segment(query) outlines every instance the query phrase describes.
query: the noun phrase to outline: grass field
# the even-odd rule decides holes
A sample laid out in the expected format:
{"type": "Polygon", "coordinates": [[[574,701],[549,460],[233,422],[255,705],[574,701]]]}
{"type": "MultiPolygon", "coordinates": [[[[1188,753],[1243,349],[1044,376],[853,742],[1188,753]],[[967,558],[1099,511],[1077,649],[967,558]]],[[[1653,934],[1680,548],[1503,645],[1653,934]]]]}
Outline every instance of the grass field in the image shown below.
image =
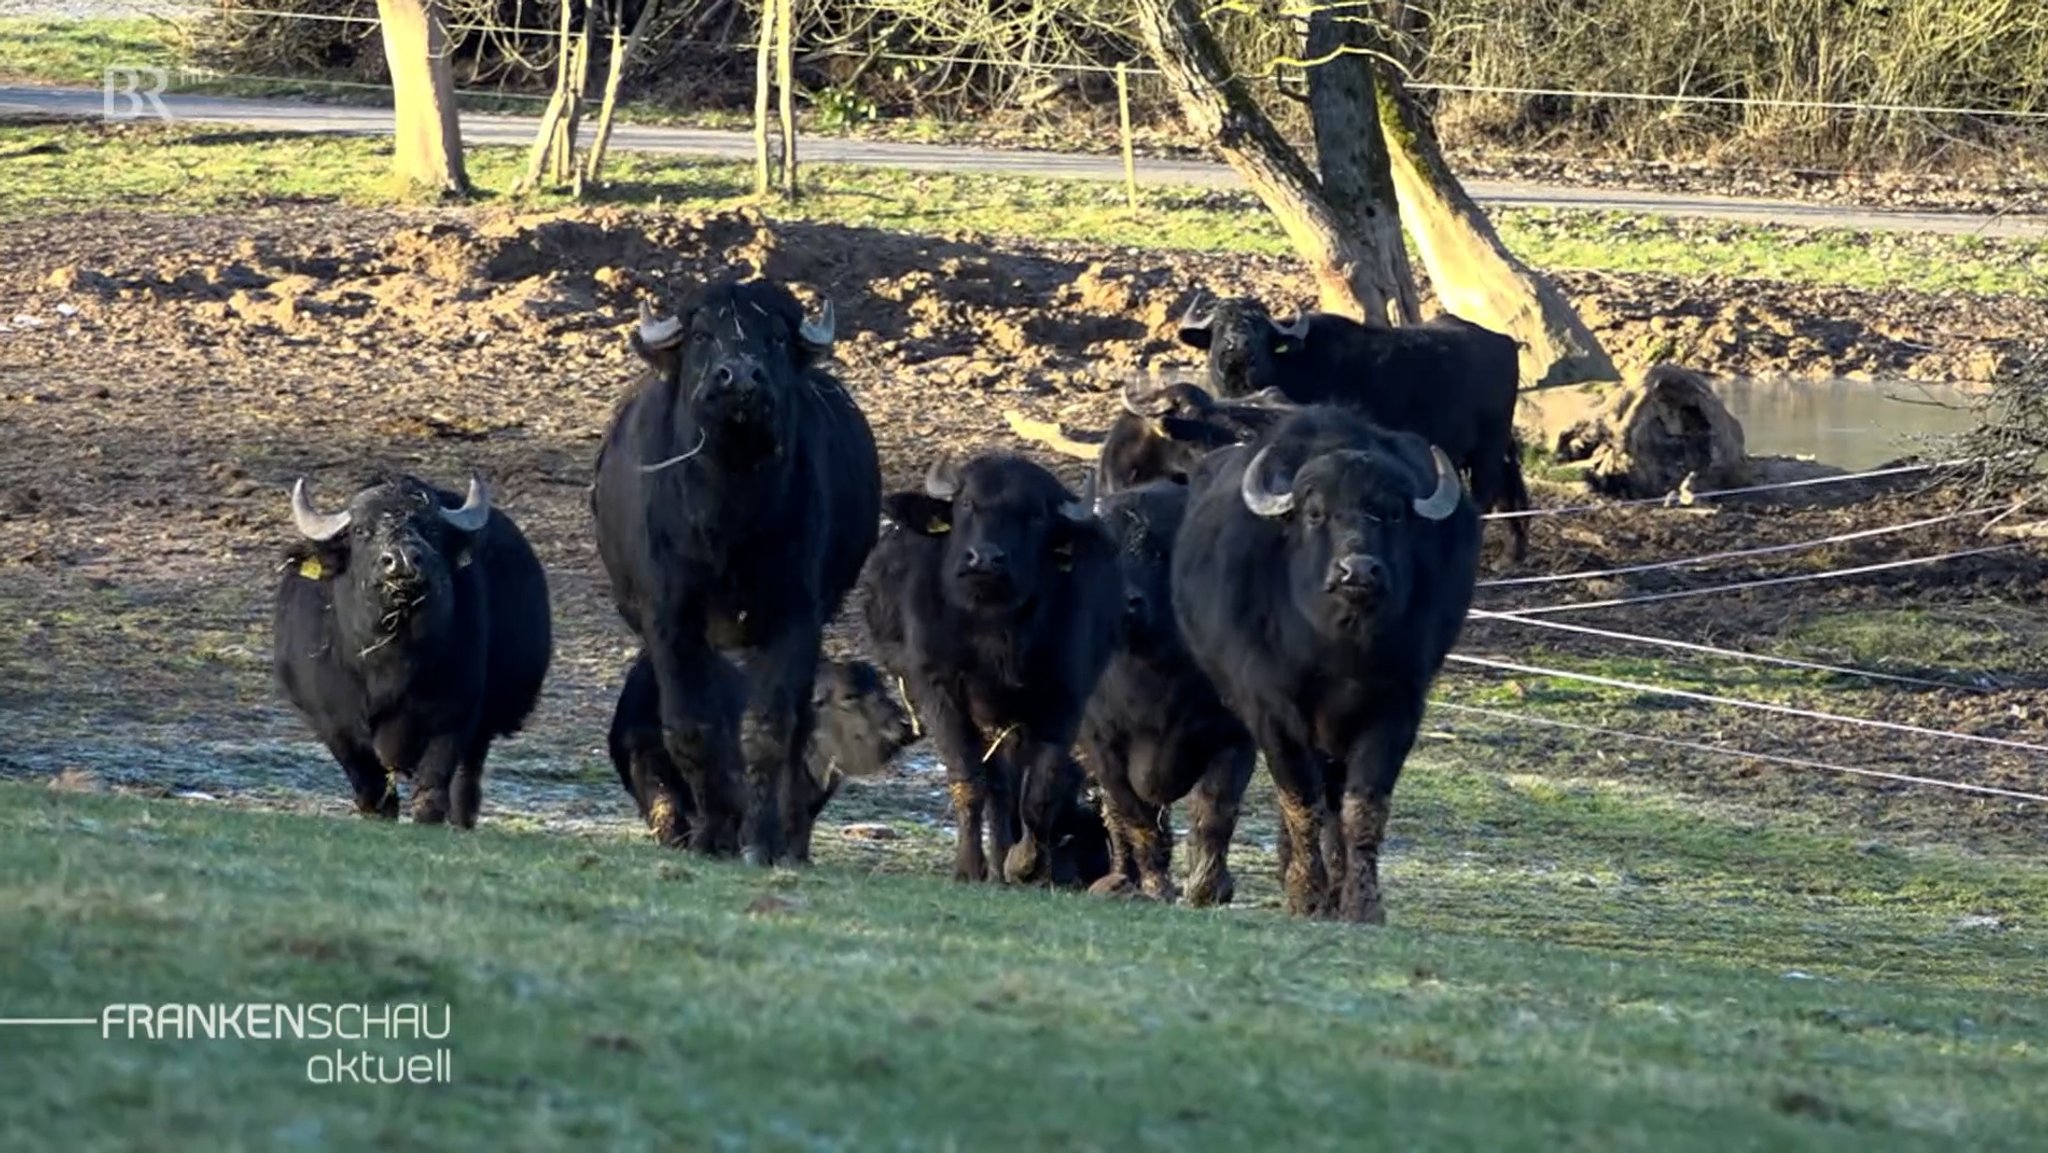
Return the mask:
{"type": "MultiPolygon", "coordinates": [[[[418,1001],[450,1005],[453,1084],[443,1087],[311,1087],[304,1078],[315,1041],[103,1041],[97,1028],[13,1032],[0,1141],[8,1149],[365,1147],[394,1140],[432,1148],[880,1148],[1937,1149],[2032,1148],[2048,1118],[2048,937],[2033,919],[2048,902],[2048,870],[2037,857],[1990,857],[1840,837],[1809,826],[1574,777],[1568,764],[1505,779],[1468,770],[1440,746],[1416,758],[1397,810],[1388,931],[1290,923],[1268,908],[1201,913],[1038,893],[967,888],[903,870],[927,854],[879,854],[826,836],[824,865],[799,874],[683,859],[638,841],[427,829],[0,786],[0,977],[8,1013],[95,1016],[104,1002],[418,1001]]],[[[367,1044],[388,1056],[430,1051],[433,1042],[367,1044]]]]}

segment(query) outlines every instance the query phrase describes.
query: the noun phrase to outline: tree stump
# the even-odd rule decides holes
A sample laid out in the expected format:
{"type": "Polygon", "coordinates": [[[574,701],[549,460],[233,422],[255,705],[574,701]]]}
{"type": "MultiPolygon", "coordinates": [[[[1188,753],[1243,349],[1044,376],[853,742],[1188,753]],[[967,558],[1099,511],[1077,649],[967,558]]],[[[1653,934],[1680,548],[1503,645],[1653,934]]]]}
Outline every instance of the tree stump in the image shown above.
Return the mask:
{"type": "Polygon", "coordinates": [[[1743,429],[1700,374],[1677,365],[1661,364],[1649,368],[1640,380],[1615,391],[1588,417],[1560,433],[1554,448],[1559,461],[1588,461],[1587,482],[1597,491],[1617,497],[1655,497],[1684,489],[1733,487],[1746,483],[1748,469],[1743,429]]]}

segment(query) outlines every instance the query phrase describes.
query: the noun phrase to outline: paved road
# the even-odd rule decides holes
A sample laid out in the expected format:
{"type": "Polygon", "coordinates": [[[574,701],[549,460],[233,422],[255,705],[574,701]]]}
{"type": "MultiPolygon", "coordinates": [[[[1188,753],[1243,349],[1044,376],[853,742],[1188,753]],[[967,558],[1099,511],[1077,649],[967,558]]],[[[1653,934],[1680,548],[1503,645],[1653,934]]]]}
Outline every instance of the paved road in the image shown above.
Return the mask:
{"type": "MultiPolygon", "coordinates": [[[[1816,227],[1925,232],[2048,240],[2048,217],[1864,209],[1791,201],[1474,180],[1466,188],[1482,205],[1590,209],[1816,227]]],[[[803,140],[803,155],[811,161],[852,163],[924,171],[1007,173],[1024,176],[1121,181],[1123,172],[1117,158],[970,146],[851,140],[813,136],[803,140]]],[[[275,130],[389,135],[391,114],[379,108],[172,94],[162,99],[173,119],[275,130]]],[[[747,133],[681,127],[618,125],[611,147],[634,152],[734,159],[751,159],[753,144],[747,133]]],[[[17,114],[103,115],[106,100],[98,89],[0,87],[0,119],[17,114]]],[[[1138,163],[1142,182],[1222,188],[1243,187],[1231,168],[1214,162],[1154,159],[1138,163]]],[[[464,114],[462,128],[465,144],[530,144],[538,123],[535,117],[464,114]]],[[[116,99],[115,111],[126,111],[127,102],[116,99]]]]}

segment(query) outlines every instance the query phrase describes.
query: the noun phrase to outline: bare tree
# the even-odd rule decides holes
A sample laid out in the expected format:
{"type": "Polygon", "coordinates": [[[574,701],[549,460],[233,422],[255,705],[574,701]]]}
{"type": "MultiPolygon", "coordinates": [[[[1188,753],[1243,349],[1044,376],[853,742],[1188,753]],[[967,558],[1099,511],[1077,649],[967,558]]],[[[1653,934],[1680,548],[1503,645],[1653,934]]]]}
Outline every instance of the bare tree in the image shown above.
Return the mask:
{"type": "Polygon", "coordinates": [[[1383,263],[1372,279],[1390,287],[1385,316],[1369,316],[1367,320],[1401,324],[1421,320],[1413,273],[1403,241],[1396,186],[1379,121],[1379,105],[1375,98],[1374,59],[1384,53],[1379,24],[1359,4],[1319,4],[1308,16],[1305,40],[1309,107],[1322,186],[1345,226],[1365,242],[1365,251],[1383,263]]]}
{"type": "MultiPolygon", "coordinates": [[[[1429,112],[1404,84],[1390,57],[1383,57],[1378,72],[1378,122],[1391,165],[1399,209],[1444,310],[1518,339],[1524,387],[1540,387],[1619,379],[1610,357],[1552,281],[1514,256],[1446,163],[1429,112]]],[[[1401,0],[1388,0],[1388,19],[1409,45],[1420,43],[1423,31],[1418,15],[1401,0]]],[[[1372,19],[1362,14],[1346,23],[1365,25],[1372,19]]],[[[1326,140],[1318,122],[1318,141],[1326,140]]]]}
{"type": "Polygon", "coordinates": [[[463,158],[446,23],[439,0],[378,0],[380,27],[393,88],[395,119],[394,170],[413,186],[452,196],[466,195],[470,189],[463,158]]]}
{"type": "MultiPolygon", "coordinates": [[[[1272,211],[1316,278],[1320,308],[1356,319],[1398,317],[1404,310],[1400,302],[1414,297],[1412,277],[1404,277],[1405,256],[1398,259],[1374,248],[1386,235],[1385,228],[1362,234],[1348,223],[1367,214],[1398,223],[1397,206],[1392,199],[1349,204],[1340,214],[1319,179],[1282,135],[1232,68],[1194,0],[1138,0],[1136,11],[1143,35],[1191,129],[1209,138],[1272,211]]],[[[1369,122],[1375,112],[1354,112],[1352,123],[1369,122]]],[[[1370,197],[1370,186],[1356,190],[1370,197]]]]}

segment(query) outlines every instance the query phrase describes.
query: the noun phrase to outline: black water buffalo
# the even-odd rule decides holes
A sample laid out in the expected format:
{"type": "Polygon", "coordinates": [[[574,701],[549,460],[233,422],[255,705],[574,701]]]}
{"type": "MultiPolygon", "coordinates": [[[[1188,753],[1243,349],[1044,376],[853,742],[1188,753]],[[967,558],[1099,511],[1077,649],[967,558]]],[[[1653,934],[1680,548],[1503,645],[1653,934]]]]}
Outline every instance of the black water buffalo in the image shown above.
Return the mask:
{"type": "Polygon", "coordinates": [[[1099,499],[1095,508],[1116,541],[1126,597],[1118,644],[1088,703],[1078,738],[1101,791],[1112,843],[1112,870],[1095,888],[1115,892],[1135,880],[1145,895],[1162,900],[1175,899],[1170,869],[1173,836],[1167,810],[1191,792],[1191,859],[1186,900],[1198,906],[1229,902],[1235,889],[1226,859],[1243,795],[1255,767],[1255,745],[1248,730],[1224,705],[1181,641],[1170,594],[1172,549],[1189,501],[1186,486],[1162,480],[1099,499]]]}
{"type": "Polygon", "coordinates": [[[1013,882],[1087,883],[1070,853],[1063,850],[1054,828],[1072,809],[1081,774],[1070,753],[1085,703],[1110,655],[1123,596],[1111,539],[1090,509],[1050,472],[1019,456],[993,453],[975,457],[956,469],[946,460],[932,466],[922,492],[892,492],[886,502],[892,525],[872,556],[863,580],[865,624],[879,662],[902,679],[909,699],[946,769],[958,829],[955,875],[959,880],[989,880],[984,831],[992,845],[998,879],[1013,882]]]}
{"type": "Polygon", "coordinates": [[[1292,414],[1250,445],[1223,450],[1196,483],[1174,553],[1171,578],[1177,620],[1196,661],[1257,739],[1277,788],[1285,830],[1281,845],[1287,910],[1376,923],[1384,920],[1377,869],[1392,791],[1418,731],[1427,692],[1461,630],[1474,591],[1479,543],[1479,518],[1446,454],[1413,434],[1386,430],[1342,406],[1311,406],[1292,414]]]}
{"type": "MultiPolygon", "coordinates": [[[[863,661],[826,660],[819,665],[811,704],[817,720],[807,759],[808,771],[795,782],[809,818],[806,833],[846,778],[878,774],[917,735],[908,712],[889,696],[875,667],[863,661]]],[[[669,778],[675,771],[668,758],[661,727],[659,689],[651,660],[643,653],[635,658],[622,685],[608,734],[607,749],[626,793],[633,797],[642,819],[659,835],[683,836],[697,820],[695,801],[687,786],[671,797],[643,795],[640,783],[669,778]],[[657,814],[653,808],[666,802],[679,805],[680,813],[657,814]]],[[[795,844],[791,852],[800,859],[808,856],[808,844],[795,844]]]]}
{"type": "Polygon", "coordinates": [[[1123,410],[1107,432],[1092,476],[1098,494],[1107,497],[1160,479],[1185,484],[1198,461],[1214,450],[1250,440],[1296,406],[1275,390],[1234,401],[1219,401],[1197,386],[1179,383],[1152,390],[1123,389],[1123,410]]]}
{"type": "MultiPolygon", "coordinates": [[[[1356,406],[1382,426],[1416,433],[1445,451],[1459,468],[1469,471],[1474,501],[1482,511],[1521,511],[1529,507],[1514,424],[1519,384],[1519,344],[1512,338],[1447,313],[1417,325],[1373,327],[1334,314],[1311,312],[1282,323],[1255,300],[1231,297],[1204,311],[1192,305],[1179,324],[1179,340],[1207,353],[1208,385],[1219,397],[1234,398],[1274,388],[1299,404],[1334,403],[1356,406]]],[[[1526,517],[1507,520],[1516,563],[1527,555],[1526,517]]]]}
{"type": "MultiPolygon", "coordinates": [[[[688,845],[702,852],[740,852],[757,864],[798,858],[791,849],[808,843],[805,751],[815,719],[811,696],[824,625],[837,613],[876,538],[881,478],[869,423],[839,382],[820,366],[835,337],[830,303],[813,322],[786,288],[773,283],[724,281],[704,287],[696,301],[672,317],[647,310],[629,343],[651,368],[618,407],[602,445],[591,495],[598,547],[616,606],[640,639],[653,668],[668,759],[636,762],[660,771],[636,792],[669,801],[653,808],[665,820],[679,816],[685,787],[704,818],[690,827],[688,845]]],[[[676,843],[678,828],[656,830],[663,843],[676,843]]]]}
{"type": "Polygon", "coordinates": [[[316,508],[301,478],[292,489],[292,514],[302,539],[288,551],[274,605],[273,666],[282,691],[347,773],[359,812],[390,818],[398,816],[397,776],[413,778],[414,821],[472,827],[477,819],[485,759],[493,739],[518,733],[536,702],[553,654],[549,592],[541,564],[515,522],[491,505],[482,485],[472,477],[465,499],[408,476],[375,480],[337,513],[316,508]]]}

